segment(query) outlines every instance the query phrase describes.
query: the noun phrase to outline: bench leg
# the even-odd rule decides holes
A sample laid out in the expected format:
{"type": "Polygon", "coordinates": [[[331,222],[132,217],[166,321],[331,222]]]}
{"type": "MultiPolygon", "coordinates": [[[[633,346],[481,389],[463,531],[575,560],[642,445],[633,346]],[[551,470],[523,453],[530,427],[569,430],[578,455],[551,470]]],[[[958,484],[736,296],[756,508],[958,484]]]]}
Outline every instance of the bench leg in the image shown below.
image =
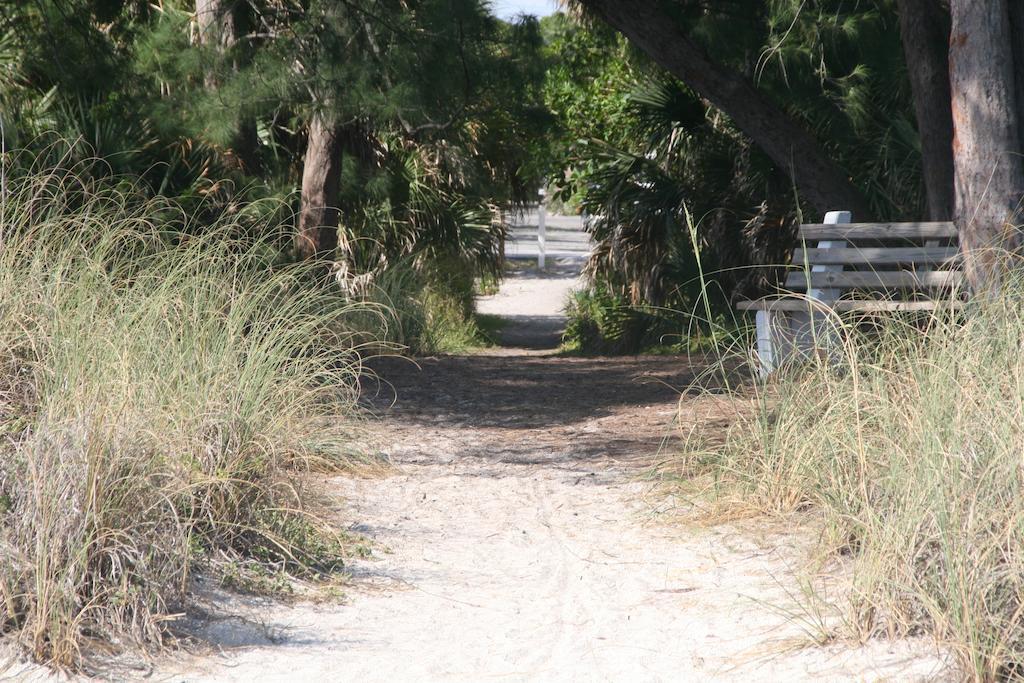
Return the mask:
{"type": "Polygon", "coordinates": [[[758,310],[755,317],[756,325],[757,351],[759,362],[759,374],[764,379],[776,369],[776,357],[775,338],[776,334],[773,329],[778,323],[778,313],[762,310],[758,310]]]}
{"type": "MultiPolygon", "coordinates": [[[[761,378],[766,377],[784,364],[796,358],[805,359],[811,358],[823,351],[829,356],[834,355],[838,347],[836,333],[825,316],[817,312],[797,312],[790,314],[780,311],[763,310],[756,313],[757,344],[761,378]]],[[[809,298],[822,303],[831,304],[840,296],[839,290],[827,288],[810,288],[807,293],[809,298]]],[[[829,211],[824,218],[824,224],[848,224],[853,220],[849,211],[829,211]]],[[[847,243],[841,240],[818,241],[817,249],[828,249],[846,247],[847,243]]],[[[843,271],[843,265],[811,265],[811,272],[843,271]]]]}
{"type": "Polygon", "coordinates": [[[838,348],[836,332],[824,314],[780,311],[756,311],[756,329],[758,365],[759,376],[763,379],[791,362],[809,360],[823,353],[833,357],[838,348]]]}

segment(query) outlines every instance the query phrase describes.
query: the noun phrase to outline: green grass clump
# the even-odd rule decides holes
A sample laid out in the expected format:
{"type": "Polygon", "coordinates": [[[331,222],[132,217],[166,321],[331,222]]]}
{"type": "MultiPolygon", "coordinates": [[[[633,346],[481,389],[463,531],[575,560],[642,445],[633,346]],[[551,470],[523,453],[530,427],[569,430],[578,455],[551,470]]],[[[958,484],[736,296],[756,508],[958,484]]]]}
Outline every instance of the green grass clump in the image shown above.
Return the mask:
{"type": "MultiPolygon", "coordinates": [[[[698,306],[695,311],[686,312],[665,307],[631,305],[626,297],[613,292],[600,284],[572,291],[566,306],[567,324],[562,341],[563,352],[599,355],[674,354],[714,349],[716,337],[710,330],[735,330],[735,321],[731,319],[716,319],[713,325],[706,325],[707,314],[698,306]]],[[[721,336],[729,332],[717,332],[721,336]]]]}
{"type": "Polygon", "coordinates": [[[424,263],[422,259],[409,258],[391,265],[373,278],[359,299],[369,305],[357,326],[374,330],[373,337],[391,348],[403,348],[415,355],[462,353],[488,345],[489,341],[474,312],[474,282],[469,264],[452,259],[424,263]]]}
{"type": "Polygon", "coordinates": [[[643,312],[629,304],[624,298],[611,293],[601,286],[571,291],[566,309],[568,319],[562,342],[564,350],[588,354],[609,354],[616,355],[640,352],[652,322],[643,312]]]}
{"type": "Polygon", "coordinates": [[[1024,281],[1010,282],[998,297],[978,297],[962,314],[942,310],[924,318],[881,318],[867,328],[863,321],[834,321],[841,344],[834,355],[794,366],[756,386],[756,409],[738,417],[723,444],[694,450],[686,457],[693,470],[712,474],[725,501],[740,498],[765,510],[787,512],[809,509],[819,511],[825,520],[827,549],[852,557],[853,583],[845,622],[860,636],[875,634],[904,635],[929,631],[957,656],[968,676],[979,681],[1020,677],[1024,658],[1024,353],[1024,281]]]}
{"type": "Polygon", "coordinates": [[[135,199],[130,188],[88,186],[71,176],[55,173],[8,179],[0,207],[0,538],[0,630],[36,659],[61,667],[78,667],[88,660],[91,642],[160,644],[171,615],[182,607],[196,563],[215,557],[253,558],[297,571],[316,570],[326,544],[305,511],[296,472],[337,462],[348,442],[340,418],[354,403],[358,360],[343,322],[353,317],[353,305],[313,285],[312,266],[274,266],[274,250],[262,241],[238,238],[238,225],[227,219],[216,225],[196,226],[171,203],[135,199]]]}

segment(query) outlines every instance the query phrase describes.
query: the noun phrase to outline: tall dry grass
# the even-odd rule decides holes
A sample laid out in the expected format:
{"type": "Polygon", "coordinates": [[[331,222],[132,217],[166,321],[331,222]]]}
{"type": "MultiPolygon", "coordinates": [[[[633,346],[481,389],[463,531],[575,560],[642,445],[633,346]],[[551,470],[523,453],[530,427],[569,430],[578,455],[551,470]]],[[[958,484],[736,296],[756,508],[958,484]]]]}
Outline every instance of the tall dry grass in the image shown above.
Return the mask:
{"type": "Polygon", "coordinates": [[[685,461],[691,470],[711,475],[721,504],[751,504],[771,512],[818,511],[826,523],[823,542],[829,551],[851,557],[853,585],[845,605],[846,626],[859,636],[931,633],[956,656],[969,678],[990,681],[1024,677],[1024,279],[1011,276],[999,296],[977,298],[963,311],[944,310],[922,317],[831,320],[835,339],[842,339],[834,355],[796,364],[753,386],[753,410],[739,414],[723,443],[700,446],[694,441],[685,461]]]}
{"type": "Polygon", "coordinates": [[[195,564],[217,552],[303,570],[323,560],[324,541],[305,512],[295,472],[342,457],[348,447],[342,417],[353,404],[358,363],[345,322],[354,314],[351,304],[309,284],[308,266],[273,266],[274,250],[261,241],[236,237],[241,228],[228,218],[213,226],[195,226],[169,202],[137,200],[130,187],[92,186],[71,175],[52,172],[7,179],[0,228],[0,630],[38,660],[62,667],[81,666],[95,643],[160,643],[168,621],[183,605],[195,564]]]}

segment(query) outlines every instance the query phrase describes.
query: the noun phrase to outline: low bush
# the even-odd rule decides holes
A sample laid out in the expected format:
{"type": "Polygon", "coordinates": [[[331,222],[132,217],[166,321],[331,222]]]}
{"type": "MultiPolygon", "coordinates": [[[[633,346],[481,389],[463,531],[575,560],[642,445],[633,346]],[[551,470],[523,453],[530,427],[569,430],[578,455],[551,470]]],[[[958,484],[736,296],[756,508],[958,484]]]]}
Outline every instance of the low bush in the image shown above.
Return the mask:
{"type": "Polygon", "coordinates": [[[474,283],[470,264],[446,261],[435,263],[410,258],[390,266],[373,278],[360,299],[370,306],[359,316],[364,320],[358,327],[375,330],[371,336],[392,349],[400,348],[416,355],[463,352],[487,344],[487,338],[477,322],[473,303],[474,283]]]}
{"type": "Polygon", "coordinates": [[[607,354],[616,355],[636,353],[655,346],[665,344],[667,340],[678,341],[683,323],[657,311],[631,305],[622,297],[609,292],[600,285],[572,292],[566,310],[568,321],[563,337],[563,344],[567,350],[588,354],[607,354]]]}
{"type": "Polygon", "coordinates": [[[598,284],[571,292],[566,309],[568,321],[563,337],[563,347],[566,351],[597,355],[615,355],[664,352],[675,353],[714,348],[717,335],[728,334],[735,331],[737,321],[718,316],[713,327],[705,324],[709,312],[702,307],[686,312],[666,307],[634,306],[623,296],[611,292],[604,286],[598,284]]]}
{"type": "Polygon", "coordinates": [[[136,199],[130,187],[90,186],[72,176],[52,173],[8,179],[0,205],[0,549],[0,630],[38,660],[60,667],[77,667],[88,661],[91,642],[160,644],[173,614],[182,607],[196,563],[215,557],[239,557],[302,572],[330,569],[338,550],[304,508],[297,471],[339,463],[349,449],[342,416],[353,404],[359,364],[346,323],[363,308],[310,283],[314,266],[276,264],[273,245],[239,237],[233,219],[197,227],[170,202],[136,199]]]}

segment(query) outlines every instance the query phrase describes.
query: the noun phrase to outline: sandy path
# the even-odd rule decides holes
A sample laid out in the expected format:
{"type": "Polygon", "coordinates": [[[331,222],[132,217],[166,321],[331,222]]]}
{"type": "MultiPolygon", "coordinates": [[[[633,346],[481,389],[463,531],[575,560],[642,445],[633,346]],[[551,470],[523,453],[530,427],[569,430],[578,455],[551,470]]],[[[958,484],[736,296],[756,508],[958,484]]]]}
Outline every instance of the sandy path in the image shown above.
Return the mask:
{"type": "Polygon", "coordinates": [[[577,277],[581,263],[578,259],[555,259],[544,272],[526,270],[506,279],[496,295],[478,298],[477,311],[482,314],[499,316],[507,322],[499,333],[499,340],[502,346],[517,349],[553,349],[559,345],[566,320],[563,311],[572,290],[578,283],[577,277]]]}
{"type": "MultiPolygon", "coordinates": [[[[599,359],[562,358],[506,350],[496,355],[426,359],[418,367],[396,359],[376,365],[385,383],[370,388],[369,404],[384,417],[375,439],[398,466],[395,475],[378,479],[332,479],[340,518],[360,521],[353,528],[379,543],[375,557],[353,561],[354,580],[344,603],[282,605],[268,600],[226,598],[204,632],[222,651],[216,655],[179,655],[155,672],[151,680],[300,681],[429,681],[928,680],[943,668],[928,642],[873,642],[865,646],[811,646],[804,625],[785,616],[798,590],[794,569],[806,558],[807,532],[689,525],[663,519],[664,501],[637,477],[657,453],[680,396],[673,387],[685,387],[693,377],[688,359],[666,357],[599,359]]],[[[713,403],[686,396],[701,419],[715,418],[713,403]]]]}

